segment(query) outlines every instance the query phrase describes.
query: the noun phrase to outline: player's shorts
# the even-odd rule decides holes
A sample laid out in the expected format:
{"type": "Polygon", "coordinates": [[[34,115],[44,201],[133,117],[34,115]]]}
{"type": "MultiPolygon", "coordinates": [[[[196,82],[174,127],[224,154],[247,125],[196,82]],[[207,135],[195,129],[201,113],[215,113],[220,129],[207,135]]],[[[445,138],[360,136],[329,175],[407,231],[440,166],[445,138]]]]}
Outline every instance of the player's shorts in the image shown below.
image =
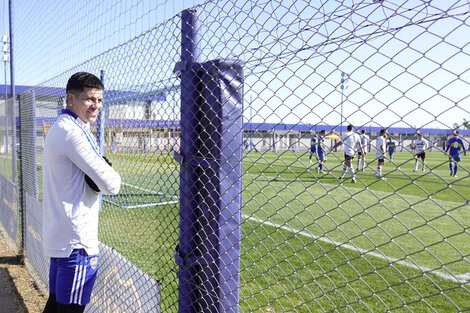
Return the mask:
{"type": "Polygon", "coordinates": [[[99,255],[93,255],[89,256],[84,249],[75,249],[68,258],[51,258],[50,262],[49,285],[49,291],[56,295],[57,302],[65,305],[72,304],[85,305],[89,303],[92,291],[96,278],[99,260],[99,255]]]}
{"type": "MultiPolygon", "coordinates": [[[[360,157],[364,154],[362,152],[358,151],[357,153],[358,157],[360,157]]],[[[367,153],[365,151],[364,155],[365,157],[367,153]]]]}
{"type": "Polygon", "coordinates": [[[419,159],[417,158],[421,158],[423,161],[425,158],[425,152],[422,152],[417,154],[416,153],[415,158],[419,159]]]}
{"type": "Polygon", "coordinates": [[[454,155],[450,155],[449,157],[449,161],[453,161],[452,160],[456,162],[460,162],[461,161],[461,157],[460,154],[456,154],[454,155]]]}
{"type": "Polygon", "coordinates": [[[312,153],[316,153],[316,151],[317,153],[316,148],[310,148],[310,152],[312,153]]]}
{"type": "Polygon", "coordinates": [[[379,161],[384,161],[385,159],[385,154],[380,153],[376,153],[376,159],[379,161]]]}
{"type": "Polygon", "coordinates": [[[345,160],[353,160],[354,158],[354,156],[347,155],[345,152],[344,156],[345,160]]]}
{"type": "Polygon", "coordinates": [[[327,158],[326,154],[322,153],[317,153],[317,157],[319,161],[326,161],[327,159],[327,158]]]}

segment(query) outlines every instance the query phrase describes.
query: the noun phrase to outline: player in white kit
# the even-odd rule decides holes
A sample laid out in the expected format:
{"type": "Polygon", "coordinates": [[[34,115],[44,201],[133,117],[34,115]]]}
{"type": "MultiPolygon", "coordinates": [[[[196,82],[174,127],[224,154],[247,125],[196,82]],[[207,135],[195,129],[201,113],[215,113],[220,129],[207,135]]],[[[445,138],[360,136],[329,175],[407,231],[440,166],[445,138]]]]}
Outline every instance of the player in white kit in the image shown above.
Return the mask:
{"type": "Polygon", "coordinates": [[[345,159],[343,165],[343,169],[341,175],[339,179],[343,178],[347,170],[349,170],[351,177],[353,183],[357,182],[356,181],[354,170],[352,163],[353,158],[354,158],[357,150],[363,153],[363,149],[361,143],[361,138],[356,132],[355,134],[353,125],[348,125],[347,130],[349,131],[343,135],[341,140],[333,147],[335,148],[343,143],[344,147],[344,155],[345,159]]]}
{"type": "Polygon", "coordinates": [[[358,155],[356,171],[359,171],[360,165],[362,160],[362,164],[361,171],[364,171],[364,169],[366,166],[366,157],[368,149],[369,143],[369,137],[366,133],[365,129],[363,129],[360,136],[361,142],[362,148],[363,146],[362,152],[360,151],[358,151],[358,155]]]}
{"type": "Polygon", "coordinates": [[[378,161],[377,171],[375,175],[377,178],[381,179],[385,179],[382,175],[382,170],[385,163],[386,145],[386,140],[387,136],[386,131],[385,129],[382,129],[379,135],[376,140],[376,158],[378,161]]]}
{"type": "Polygon", "coordinates": [[[418,138],[415,142],[416,149],[415,156],[415,162],[414,171],[417,171],[418,167],[418,163],[419,159],[421,159],[422,165],[422,171],[425,171],[426,161],[425,163],[426,151],[428,148],[428,144],[426,140],[424,139],[422,134],[418,134],[418,138]]]}

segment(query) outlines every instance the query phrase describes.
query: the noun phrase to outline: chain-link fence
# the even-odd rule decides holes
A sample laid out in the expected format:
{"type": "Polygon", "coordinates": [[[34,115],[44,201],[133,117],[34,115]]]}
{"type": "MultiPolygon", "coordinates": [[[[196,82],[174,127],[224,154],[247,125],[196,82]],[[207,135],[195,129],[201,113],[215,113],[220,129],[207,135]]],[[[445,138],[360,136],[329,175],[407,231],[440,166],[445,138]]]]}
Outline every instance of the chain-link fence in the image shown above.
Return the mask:
{"type": "MultiPolygon", "coordinates": [[[[102,197],[99,232],[103,260],[88,312],[330,312],[334,311],[375,312],[461,312],[470,310],[469,224],[470,161],[464,150],[469,150],[470,82],[469,1],[319,1],[226,1],[208,1],[161,23],[131,39],[19,94],[20,185],[25,257],[43,282],[47,284],[48,262],[41,249],[42,201],[42,155],[45,136],[65,104],[65,85],[71,73],[84,70],[101,76],[106,88],[101,116],[92,129],[103,152],[123,178],[119,195],[102,197]]],[[[0,132],[1,177],[12,182],[13,172],[11,115],[7,114],[0,132]]],[[[10,217],[0,217],[4,228],[10,217]]],[[[144,14],[153,8],[140,8],[144,14]]]]}
{"type": "Polygon", "coordinates": [[[1,112],[0,115],[1,122],[0,135],[1,137],[0,142],[1,156],[0,165],[0,181],[2,200],[0,204],[0,222],[5,232],[13,242],[21,241],[21,235],[18,231],[19,227],[19,216],[18,189],[16,177],[16,170],[15,165],[17,164],[16,141],[16,134],[14,130],[15,121],[17,114],[14,114],[16,108],[11,98],[8,100],[5,99],[0,108],[1,112]]]}

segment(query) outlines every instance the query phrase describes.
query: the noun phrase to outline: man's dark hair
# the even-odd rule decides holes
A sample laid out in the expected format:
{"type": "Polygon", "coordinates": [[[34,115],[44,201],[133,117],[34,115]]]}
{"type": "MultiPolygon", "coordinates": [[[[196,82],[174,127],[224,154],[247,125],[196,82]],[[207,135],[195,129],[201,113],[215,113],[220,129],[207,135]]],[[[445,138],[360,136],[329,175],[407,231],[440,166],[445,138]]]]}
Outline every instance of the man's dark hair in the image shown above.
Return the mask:
{"type": "Polygon", "coordinates": [[[66,88],[66,92],[82,92],[86,88],[93,88],[101,90],[104,90],[104,86],[100,79],[94,75],[86,72],[77,72],[70,77],[67,84],[66,88]]]}
{"type": "Polygon", "coordinates": [[[350,131],[354,130],[353,129],[353,124],[352,126],[351,124],[347,126],[347,130],[350,131]]]}
{"type": "Polygon", "coordinates": [[[366,133],[366,130],[364,129],[362,129],[361,133],[364,134],[366,133]]]}
{"type": "Polygon", "coordinates": [[[320,133],[321,134],[323,134],[327,132],[325,130],[321,130],[320,133]]]}

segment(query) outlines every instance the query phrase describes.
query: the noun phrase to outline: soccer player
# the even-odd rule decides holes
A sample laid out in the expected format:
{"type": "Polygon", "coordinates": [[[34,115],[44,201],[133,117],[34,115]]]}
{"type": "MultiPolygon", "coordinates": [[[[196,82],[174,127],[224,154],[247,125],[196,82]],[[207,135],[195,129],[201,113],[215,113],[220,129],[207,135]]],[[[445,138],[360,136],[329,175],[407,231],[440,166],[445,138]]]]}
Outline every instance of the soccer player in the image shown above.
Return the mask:
{"type": "Polygon", "coordinates": [[[316,156],[314,157],[317,158],[317,136],[318,135],[314,134],[310,141],[310,151],[309,162],[312,163],[313,163],[312,158],[312,156],[316,156]]]}
{"type": "Polygon", "coordinates": [[[389,137],[389,141],[387,143],[387,148],[389,156],[390,161],[394,162],[393,161],[393,155],[395,151],[396,147],[396,145],[392,138],[393,137],[389,137]]]}
{"type": "Polygon", "coordinates": [[[428,144],[426,140],[424,139],[422,134],[418,134],[418,138],[415,142],[415,162],[414,171],[416,172],[418,168],[418,163],[420,158],[421,159],[422,165],[422,171],[425,171],[426,161],[425,163],[426,151],[428,148],[428,144]]]}
{"type": "Polygon", "coordinates": [[[120,176],[99,153],[98,146],[94,137],[90,130],[90,124],[95,121],[102,107],[103,92],[104,86],[98,78],[90,73],[78,72],[69,78],[66,89],[66,97],[67,105],[48,132],[45,141],[43,159],[43,246],[45,255],[50,257],[49,284],[49,297],[43,312],[47,313],[54,312],[79,313],[84,312],[85,306],[89,303],[99,264],[98,215],[100,193],[114,195],[119,192],[121,180],[120,176]]]}
{"type": "Polygon", "coordinates": [[[361,132],[360,138],[361,140],[361,146],[363,147],[362,151],[363,152],[359,151],[358,152],[357,166],[356,171],[359,171],[359,167],[362,160],[362,166],[361,171],[364,171],[364,169],[366,166],[366,157],[368,149],[369,143],[369,136],[367,135],[365,130],[363,129],[361,132]]]}
{"type": "Polygon", "coordinates": [[[458,162],[462,161],[461,160],[461,158],[460,154],[462,150],[464,154],[466,157],[466,153],[465,146],[463,141],[459,136],[459,132],[460,131],[456,130],[453,133],[453,137],[450,138],[447,144],[447,146],[445,152],[449,152],[449,161],[450,175],[454,177],[457,177],[458,166],[458,162]]]}
{"type": "Polygon", "coordinates": [[[385,180],[385,177],[382,176],[382,170],[385,163],[386,145],[386,140],[387,136],[386,131],[385,129],[382,129],[379,134],[379,135],[376,140],[376,158],[378,161],[377,171],[375,175],[376,177],[380,179],[385,180]]]}
{"type": "Polygon", "coordinates": [[[355,133],[353,125],[347,125],[347,132],[343,135],[341,140],[333,147],[333,149],[342,144],[344,144],[344,157],[345,159],[343,163],[343,169],[341,174],[339,178],[341,180],[344,176],[347,170],[349,170],[351,177],[353,183],[357,182],[356,181],[354,170],[352,163],[352,159],[353,160],[357,151],[363,152],[363,148],[361,144],[361,139],[359,135],[355,133]]]}
{"type": "Polygon", "coordinates": [[[317,172],[322,173],[323,173],[323,164],[326,162],[327,158],[327,149],[325,143],[325,130],[321,130],[319,137],[318,135],[317,150],[317,155],[319,163],[318,167],[317,168],[317,172]]]}

